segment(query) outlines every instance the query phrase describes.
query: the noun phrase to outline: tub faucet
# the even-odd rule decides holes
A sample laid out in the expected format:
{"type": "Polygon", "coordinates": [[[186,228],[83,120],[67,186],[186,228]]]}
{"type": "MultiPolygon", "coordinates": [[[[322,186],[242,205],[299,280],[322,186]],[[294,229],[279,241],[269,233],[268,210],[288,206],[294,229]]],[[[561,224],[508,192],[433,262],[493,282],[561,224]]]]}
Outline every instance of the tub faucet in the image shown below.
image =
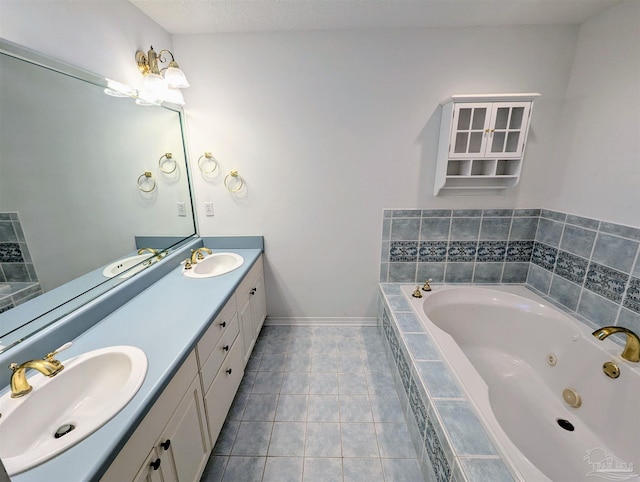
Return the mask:
{"type": "Polygon", "coordinates": [[[28,394],[32,391],[32,387],[28,382],[26,378],[26,369],[34,369],[48,377],[53,377],[65,368],[61,362],[53,358],[60,352],[70,347],[73,343],[69,342],[52,352],[46,355],[43,359],[31,360],[18,365],[17,363],[12,363],[8,366],[13,372],[10,382],[11,392],[11,398],[18,398],[28,394]]]}
{"type": "Polygon", "coordinates": [[[630,362],[640,362],[640,337],[627,328],[615,326],[609,326],[598,329],[591,334],[600,340],[603,340],[613,333],[624,333],[626,336],[626,344],[621,355],[621,357],[630,362]]]}
{"type": "Polygon", "coordinates": [[[190,258],[191,264],[195,264],[200,260],[204,259],[204,251],[208,254],[212,254],[212,250],[208,248],[204,247],[202,247],[192,251],[191,260],[190,258]]]}

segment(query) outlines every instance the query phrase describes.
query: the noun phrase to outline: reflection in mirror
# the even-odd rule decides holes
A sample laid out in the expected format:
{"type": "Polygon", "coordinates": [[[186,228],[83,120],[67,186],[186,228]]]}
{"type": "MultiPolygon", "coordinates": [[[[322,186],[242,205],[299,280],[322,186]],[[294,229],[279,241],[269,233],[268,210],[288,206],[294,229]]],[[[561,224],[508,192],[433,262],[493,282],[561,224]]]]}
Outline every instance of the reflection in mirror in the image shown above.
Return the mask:
{"type": "Polygon", "coordinates": [[[196,234],[187,169],[181,110],[163,106],[139,106],[132,98],[105,95],[106,80],[8,42],[0,40],[0,197],[0,350],[35,331],[161,259],[169,248],[196,234]],[[153,180],[153,189],[141,189],[137,181],[142,176],[153,180]]]}

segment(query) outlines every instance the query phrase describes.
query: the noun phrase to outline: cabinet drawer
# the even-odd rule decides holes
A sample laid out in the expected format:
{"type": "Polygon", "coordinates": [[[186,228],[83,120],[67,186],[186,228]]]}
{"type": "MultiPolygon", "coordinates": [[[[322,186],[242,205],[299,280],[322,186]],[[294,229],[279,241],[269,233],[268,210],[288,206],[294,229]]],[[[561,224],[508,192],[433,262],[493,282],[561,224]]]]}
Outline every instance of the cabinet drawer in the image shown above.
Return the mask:
{"type": "Polygon", "coordinates": [[[212,446],[214,445],[225,420],[243,376],[243,369],[244,365],[243,354],[243,346],[241,337],[237,337],[235,342],[229,354],[225,360],[211,387],[206,394],[205,399],[205,407],[207,415],[209,432],[212,446]]]}
{"type": "Polygon", "coordinates": [[[238,297],[237,303],[242,303],[242,299],[249,295],[250,290],[255,287],[256,278],[259,276],[263,269],[263,261],[262,256],[260,256],[240,284],[236,292],[238,297]]]}
{"type": "Polygon", "coordinates": [[[201,373],[203,389],[206,393],[223,363],[224,359],[230,354],[230,350],[239,332],[238,316],[235,313],[222,335],[213,349],[209,357],[204,363],[201,369],[201,373]]]}
{"type": "Polygon", "coordinates": [[[236,310],[236,306],[235,295],[232,295],[228,302],[225,305],[197,344],[197,350],[200,369],[202,368],[205,362],[209,357],[215,348],[218,341],[230,325],[231,321],[235,314],[236,310]]]}

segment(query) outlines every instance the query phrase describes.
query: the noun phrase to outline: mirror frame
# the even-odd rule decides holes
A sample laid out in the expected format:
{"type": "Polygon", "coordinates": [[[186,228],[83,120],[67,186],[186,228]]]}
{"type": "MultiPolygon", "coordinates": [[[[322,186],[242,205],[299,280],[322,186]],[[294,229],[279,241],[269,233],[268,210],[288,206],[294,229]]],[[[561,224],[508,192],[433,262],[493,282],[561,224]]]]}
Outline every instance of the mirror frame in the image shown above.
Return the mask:
{"type": "MultiPolygon", "coordinates": [[[[0,316],[10,313],[12,318],[17,318],[18,322],[12,322],[16,327],[5,333],[0,333],[0,354],[24,340],[48,327],[124,282],[145,271],[143,269],[126,278],[117,277],[107,278],[96,284],[88,284],[71,297],[66,296],[38,302],[45,293],[0,314],[0,316]]],[[[108,80],[98,75],[0,37],[0,53],[29,63],[94,85],[103,89],[109,88],[108,80]]],[[[167,254],[179,249],[199,237],[192,182],[187,147],[185,117],[182,107],[174,104],[164,103],[160,107],[176,112],[178,116],[184,159],[185,175],[192,215],[193,231],[190,235],[166,236],[177,238],[160,252],[167,254]]],[[[132,271],[157,255],[149,254],[150,256],[126,271],[132,271]]],[[[158,259],[158,263],[164,259],[158,259]]],[[[128,255],[124,253],[123,258],[128,255]]]]}

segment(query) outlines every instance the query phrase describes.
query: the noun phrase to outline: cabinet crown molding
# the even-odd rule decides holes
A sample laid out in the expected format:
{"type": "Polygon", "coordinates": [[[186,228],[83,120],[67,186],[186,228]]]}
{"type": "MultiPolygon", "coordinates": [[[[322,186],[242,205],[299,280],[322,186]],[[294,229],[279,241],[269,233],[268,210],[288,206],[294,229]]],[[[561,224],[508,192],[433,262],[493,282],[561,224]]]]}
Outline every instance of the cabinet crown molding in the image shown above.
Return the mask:
{"type": "Polygon", "coordinates": [[[441,102],[440,105],[444,105],[451,102],[489,102],[512,101],[532,101],[542,95],[539,93],[496,93],[494,94],[469,94],[453,95],[441,102]]]}

